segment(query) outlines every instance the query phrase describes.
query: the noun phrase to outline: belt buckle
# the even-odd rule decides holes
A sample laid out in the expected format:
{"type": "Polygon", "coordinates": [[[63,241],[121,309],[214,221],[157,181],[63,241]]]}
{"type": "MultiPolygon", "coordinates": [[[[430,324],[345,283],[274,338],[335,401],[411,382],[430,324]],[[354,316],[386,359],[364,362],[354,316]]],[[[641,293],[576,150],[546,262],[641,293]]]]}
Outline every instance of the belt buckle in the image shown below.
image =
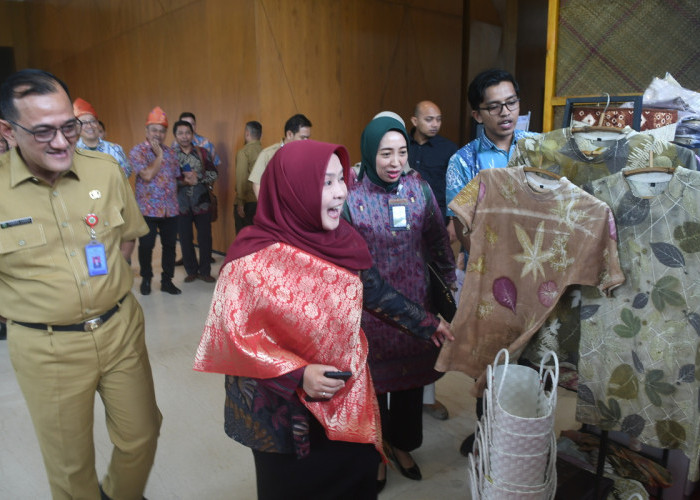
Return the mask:
{"type": "Polygon", "coordinates": [[[102,318],[98,317],[93,319],[89,320],[84,323],[84,331],[89,332],[93,331],[100,327],[103,323],[103,322],[102,318]]]}

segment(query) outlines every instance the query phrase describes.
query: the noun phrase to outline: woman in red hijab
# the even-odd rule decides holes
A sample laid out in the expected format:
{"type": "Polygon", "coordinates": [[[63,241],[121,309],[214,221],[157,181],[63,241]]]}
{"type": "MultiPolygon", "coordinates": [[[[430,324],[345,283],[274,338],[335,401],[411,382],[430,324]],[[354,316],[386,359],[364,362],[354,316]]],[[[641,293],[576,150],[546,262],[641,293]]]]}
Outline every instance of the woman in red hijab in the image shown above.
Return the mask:
{"type": "Polygon", "coordinates": [[[345,147],[306,140],[286,144],[272,159],[263,177],[254,225],[243,229],[231,247],[221,271],[195,362],[195,370],[226,374],[225,430],[229,436],[254,450],[258,499],[287,498],[346,498],[361,499],[376,498],[376,472],[380,457],[381,439],[377,403],[367,365],[367,343],[360,326],[363,298],[388,313],[401,318],[403,327],[438,342],[450,334],[431,325],[422,309],[407,301],[396,307],[396,293],[390,293],[370,270],[371,260],[365,240],[340,216],[347,192],[344,181],[350,165],[345,147]],[[346,381],[324,375],[336,371],[352,372],[346,381]]]}

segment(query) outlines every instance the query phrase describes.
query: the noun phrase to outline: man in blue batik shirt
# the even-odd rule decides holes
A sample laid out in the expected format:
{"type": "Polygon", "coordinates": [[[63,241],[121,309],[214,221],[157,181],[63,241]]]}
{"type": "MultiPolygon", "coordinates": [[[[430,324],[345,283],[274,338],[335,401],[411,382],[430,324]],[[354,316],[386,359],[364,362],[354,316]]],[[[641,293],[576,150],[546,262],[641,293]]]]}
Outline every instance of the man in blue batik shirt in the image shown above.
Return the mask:
{"type": "Polygon", "coordinates": [[[119,164],[127,178],[131,175],[132,168],[121,146],[111,142],[103,140],[99,135],[99,131],[97,114],[93,106],[82,98],[77,98],[73,103],[73,110],[74,114],[82,123],[80,138],[76,144],[76,148],[86,149],[105,153],[113,157],[119,164]]]}
{"type": "MultiPolygon", "coordinates": [[[[469,85],[468,97],[473,117],[481,126],[476,138],[457,151],[449,160],[446,177],[446,198],[448,205],[467,184],[483,169],[506,167],[519,139],[537,134],[516,129],[520,108],[519,87],[513,76],[505,70],[491,69],[479,73],[469,85]]],[[[459,452],[466,457],[473,450],[474,434],[470,434],[461,444],[459,452]]],[[[455,240],[455,213],[448,207],[447,214],[450,219],[448,230],[451,240],[455,240]]],[[[476,414],[479,419],[483,413],[483,398],[476,398],[476,414]]]]}
{"type": "MultiPolygon", "coordinates": [[[[446,200],[448,205],[456,196],[481,169],[506,167],[519,139],[537,134],[515,129],[520,111],[519,87],[513,76],[505,70],[491,69],[479,73],[470,84],[468,90],[468,97],[474,119],[482,125],[475,139],[457,151],[449,160],[446,176],[446,200]]],[[[455,236],[454,220],[451,219],[448,229],[452,242],[455,236]]],[[[455,213],[448,208],[447,216],[454,219],[455,213]]]]}

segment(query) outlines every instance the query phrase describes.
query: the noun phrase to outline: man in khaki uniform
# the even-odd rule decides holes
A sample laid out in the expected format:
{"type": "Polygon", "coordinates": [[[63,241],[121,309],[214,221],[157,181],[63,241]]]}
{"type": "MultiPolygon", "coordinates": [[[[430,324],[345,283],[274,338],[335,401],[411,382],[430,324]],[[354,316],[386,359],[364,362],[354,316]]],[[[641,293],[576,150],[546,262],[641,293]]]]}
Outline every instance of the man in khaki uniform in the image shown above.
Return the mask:
{"type": "Polygon", "coordinates": [[[237,152],[236,159],[236,209],[234,213],[235,217],[236,233],[238,234],[242,228],[253,224],[253,220],[257,207],[257,198],[253,191],[252,184],[248,178],[259,155],[262,149],[260,141],[262,136],[262,125],[256,121],[251,121],[246,123],[244,135],[245,145],[237,152]]]}
{"type": "Polygon", "coordinates": [[[298,140],[305,140],[310,139],[312,123],[302,114],[295,114],[286,121],[284,131],[285,135],[281,142],[269,146],[261,151],[256,160],[248,179],[252,184],[254,194],[257,199],[259,193],[261,180],[264,172],[268,164],[276,152],[287,143],[298,140]]]}
{"type": "Polygon", "coordinates": [[[11,153],[0,158],[0,316],[7,317],[9,354],[34,425],[54,499],[90,498],[141,499],[155,454],[161,416],[156,404],[152,375],[145,344],[143,312],[130,291],[134,280],[126,260],[133,250],[135,238],[149,231],[120,167],[112,157],[96,152],[74,149],[82,126],[74,114],[66,85],[49,73],[38,70],[23,70],[10,76],[0,88],[0,132],[14,148],[11,153]],[[111,462],[100,486],[94,465],[93,416],[95,391],[99,393],[105,407],[107,428],[114,446],[111,462]]]}

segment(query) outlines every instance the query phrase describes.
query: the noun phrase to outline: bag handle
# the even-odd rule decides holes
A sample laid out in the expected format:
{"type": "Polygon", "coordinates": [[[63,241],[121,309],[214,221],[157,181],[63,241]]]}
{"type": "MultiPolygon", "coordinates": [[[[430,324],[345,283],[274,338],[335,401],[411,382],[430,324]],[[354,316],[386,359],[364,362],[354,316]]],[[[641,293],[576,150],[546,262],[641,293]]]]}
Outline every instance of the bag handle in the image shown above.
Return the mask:
{"type": "Polygon", "coordinates": [[[495,369],[498,364],[498,361],[502,354],[504,355],[504,364],[503,373],[499,385],[496,396],[498,398],[500,398],[501,391],[506,377],[507,367],[509,363],[509,352],[505,347],[499,351],[494,359],[492,376],[493,378],[493,382],[495,382],[495,369]]]}
{"type": "MultiPolygon", "coordinates": [[[[540,379],[542,380],[544,374],[545,368],[545,362],[551,358],[554,362],[554,367],[556,378],[555,382],[558,382],[559,374],[559,364],[557,355],[554,351],[550,350],[550,351],[546,352],[542,358],[540,362],[540,366],[539,371],[540,379]]],[[[546,367],[550,370],[552,368],[546,367]]]]}

